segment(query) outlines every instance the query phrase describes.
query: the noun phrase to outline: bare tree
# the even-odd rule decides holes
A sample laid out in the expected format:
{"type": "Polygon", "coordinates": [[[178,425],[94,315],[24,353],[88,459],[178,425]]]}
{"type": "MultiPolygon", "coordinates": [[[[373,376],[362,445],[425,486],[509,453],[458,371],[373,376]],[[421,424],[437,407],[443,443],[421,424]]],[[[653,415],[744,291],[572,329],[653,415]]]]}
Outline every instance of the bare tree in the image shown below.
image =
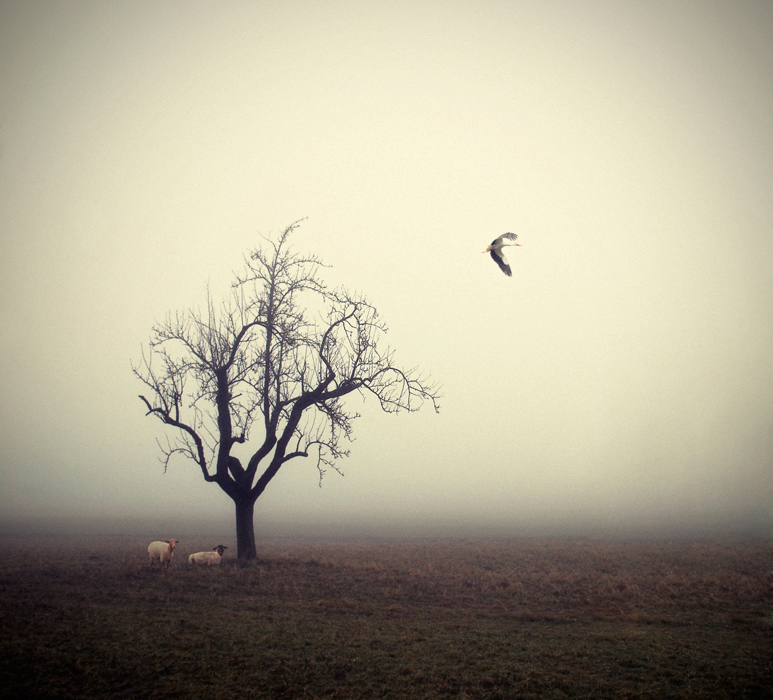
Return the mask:
{"type": "Polygon", "coordinates": [[[427,400],[438,411],[438,388],[414,369],[404,370],[395,365],[393,351],[382,343],[387,329],[374,307],[363,298],[343,290],[329,290],[317,276],[322,265],[318,258],[301,256],[289,249],[288,239],[298,225],[298,221],[246,257],[244,272],[237,274],[228,300],[216,306],[208,291],[205,309],[171,315],[153,327],[149,346],[133,371],[151,392],[140,396],[149,414],[173,429],[161,446],[165,470],[173,456],[180,455],[197,463],[206,482],[215,482],[235,503],[238,558],[245,561],[256,557],[253,517],[255,502],[285,462],[302,457],[315,459],[321,481],[327,467],[337,470],[336,460],[349,454],[342,443],[351,439],[353,422],[359,415],[345,409],[342,399],[349,393],[374,394],[384,412],[415,411],[427,400]],[[246,465],[232,453],[238,444],[248,445],[246,465]]]}

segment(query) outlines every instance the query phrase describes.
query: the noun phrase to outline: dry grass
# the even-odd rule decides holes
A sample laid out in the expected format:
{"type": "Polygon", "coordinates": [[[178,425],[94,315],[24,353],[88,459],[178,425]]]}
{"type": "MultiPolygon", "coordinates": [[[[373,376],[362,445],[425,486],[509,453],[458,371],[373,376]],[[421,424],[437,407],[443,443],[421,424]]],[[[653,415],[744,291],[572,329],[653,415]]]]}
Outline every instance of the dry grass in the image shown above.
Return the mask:
{"type": "Polygon", "coordinates": [[[4,537],[5,561],[0,577],[3,636],[0,645],[0,696],[11,697],[101,698],[764,698],[773,691],[773,633],[772,618],[773,550],[767,543],[610,543],[579,541],[315,542],[263,542],[260,562],[242,569],[230,559],[221,569],[188,569],[183,562],[188,551],[179,551],[168,575],[146,567],[146,539],[104,537],[92,551],[84,540],[4,537]]]}

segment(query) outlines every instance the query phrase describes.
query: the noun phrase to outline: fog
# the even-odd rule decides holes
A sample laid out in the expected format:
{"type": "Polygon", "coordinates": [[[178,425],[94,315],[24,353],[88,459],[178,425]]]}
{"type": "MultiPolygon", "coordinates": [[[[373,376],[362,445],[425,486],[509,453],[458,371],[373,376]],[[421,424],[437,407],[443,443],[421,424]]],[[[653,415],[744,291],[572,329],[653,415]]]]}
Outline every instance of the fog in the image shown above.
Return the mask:
{"type": "Polygon", "coordinates": [[[165,473],[155,439],[164,437],[161,423],[147,418],[131,368],[157,319],[202,303],[207,289],[223,297],[247,250],[301,218],[292,246],[327,262],[326,281],[365,293],[385,319],[399,364],[423,369],[442,385],[441,410],[385,416],[375,402],[349,397],[358,412],[350,456],[321,482],[311,459],[287,463],[256,504],[256,535],[498,536],[770,534],[773,518],[773,6],[768,2],[259,2],[22,2],[0,1],[0,504],[2,527],[142,528],[164,539],[195,528],[233,528],[233,503],[192,464],[176,458],[165,473]],[[482,250],[503,231],[517,232],[522,247],[507,249],[514,276],[508,279],[482,250]]]}

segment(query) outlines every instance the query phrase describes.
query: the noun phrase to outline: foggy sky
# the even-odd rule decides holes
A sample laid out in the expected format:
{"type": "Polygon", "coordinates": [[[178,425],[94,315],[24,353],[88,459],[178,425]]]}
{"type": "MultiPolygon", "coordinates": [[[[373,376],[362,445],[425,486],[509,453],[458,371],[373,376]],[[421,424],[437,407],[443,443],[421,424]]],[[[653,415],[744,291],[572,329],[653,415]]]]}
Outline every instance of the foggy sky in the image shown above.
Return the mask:
{"type": "Polygon", "coordinates": [[[773,519],[773,9],[769,2],[322,2],[0,2],[0,508],[7,519],[75,516],[136,518],[168,527],[198,519],[232,520],[232,503],[191,464],[177,459],[164,474],[155,440],[163,435],[162,424],[145,417],[131,368],[157,319],[203,303],[206,287],[225,295],[244,252],[304,216],[292,245],[327,262],[326,281],[365,293],[383,316],[399,363],[424,369],[442,386],[441,413],[383,415],[376,404],[350,397],[360,412],[350,457],[318,487],[315,464],[297,459],[285,466],[256,504],[256,533],[357,531],[375,533],[622,533],[665,526],[770,530],[773,519]],[[518,233],[522,247],[507,251],[514,274],[509,280],[481,250],[505,230],[518,233]]]}

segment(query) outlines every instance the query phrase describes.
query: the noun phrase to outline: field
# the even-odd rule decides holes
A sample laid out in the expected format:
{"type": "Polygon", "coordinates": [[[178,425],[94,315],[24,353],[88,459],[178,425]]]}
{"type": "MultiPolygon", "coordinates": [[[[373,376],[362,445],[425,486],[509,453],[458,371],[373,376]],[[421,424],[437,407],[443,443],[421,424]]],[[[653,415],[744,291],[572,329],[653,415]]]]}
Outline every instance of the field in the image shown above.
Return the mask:
{"type": "Polygon", "coordinates": [[[773,698],[773,547],[763,541],[629,543],[579,540],[317,541],[269,541],[259,543],[260,561],[248,567],[237,567],[230,549],[221,569],[187,569],[187,554],[219,543],[192,539],[179,545],[169,574],[147,567],[147,538],[127,537],[98,538],[2,536],[4,560],[0,575],[0,696],[10,698],[728,698],[773,698]]]}

